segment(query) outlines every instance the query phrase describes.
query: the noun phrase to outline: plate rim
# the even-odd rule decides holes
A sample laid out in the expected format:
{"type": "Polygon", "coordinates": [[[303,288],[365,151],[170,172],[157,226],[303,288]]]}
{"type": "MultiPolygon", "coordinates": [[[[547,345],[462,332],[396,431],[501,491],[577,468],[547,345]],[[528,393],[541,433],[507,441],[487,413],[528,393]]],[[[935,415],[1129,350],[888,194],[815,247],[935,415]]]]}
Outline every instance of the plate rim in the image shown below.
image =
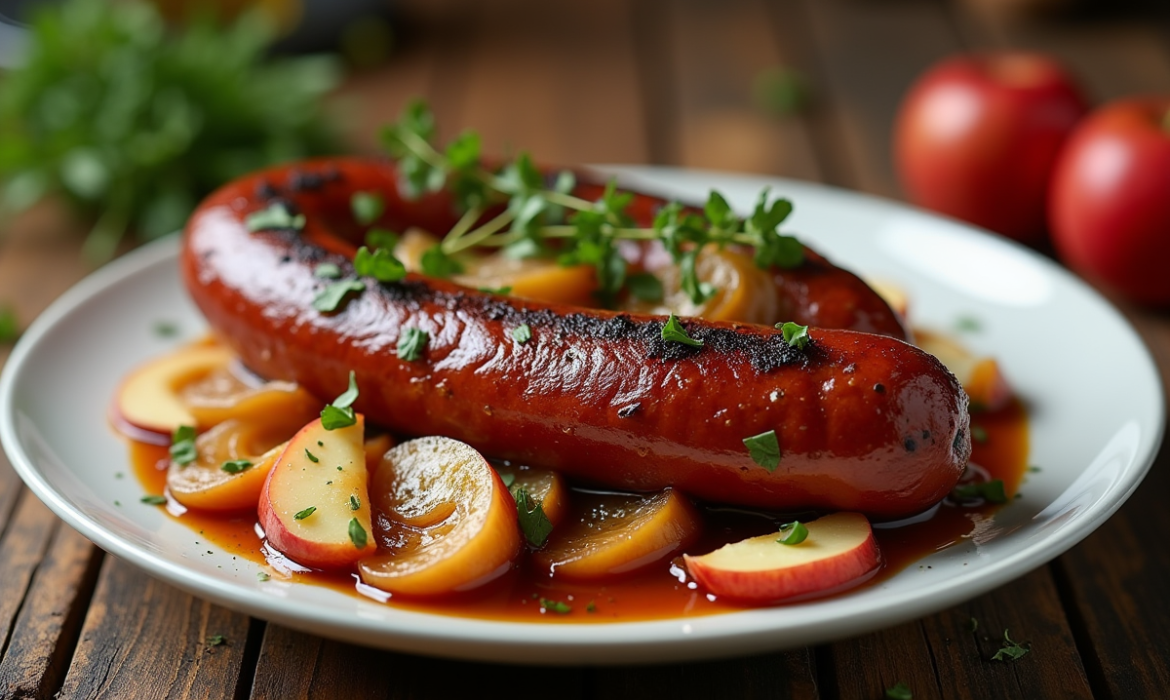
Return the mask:
{"type": "MultiPolygon", "coordinates": [[[[512,661],[528,650],[522,661],[531,664],[559,664],[572,657],[576,663],[626,664],[668,660],[709,659],[802,644],[819,643],[883,628],[894,623],[876,613],[853,620],[846,630],[827,631],[787,645],[767,644],[772,627],[679,633],[678,627],[717,627],[703,622],[750,612],[654,621],[545,624],[472,619],[397,610],[410,617],[451,619],[466,629],[455,649],[446,631],[429,633],[417,627],[396,630],[387,638],[382,624],[356,617],[344,625],[312,610],[291,615],[281,601],[238,583],[208,579],[119,538],[73,504],[45,478],[26,455],[16,434],[14,396],[18,375],[44,336],[97,293],[125,282],[178,255],[177,235],[146,245],[88,275],[62,295],[34,320],[13,349],[0,377],[0,439],[16,472],[35,494],[59,517],[105,550],[190,593],[244,613],[333,638],[395,650],[491,661],[512,661]],[[501,627],[541,632],[537,642],[501,641],[494,633],[501,627]]],[[[1145,454],[1136,454],[1128,477],[1107,492],[1114,497],[1080,526],[1030,544],[983,568],[976,583],[958,587],[950,581],[935,581],[893,600],[893,607],[912,599],[928,598],[931,604],[917,607],[911,620],[941,610],[993,589],[1061,555],[1093,532],[1132,495],[1153,463],[1165,433],[1166,399],[1152,353],[1128,319],[1107,299],[1055,262],[1017,244],[1015,253],[1033,257],[1047,273],[1059,275],[1080,288],[1123,324],[1158,384],[1153,438],[1145,454]],[[1024,559],[1032,565],[1019,568],[1024,559]]],[[[814,191],[959,224],[970,235],[993,235],[888,199],[819,184],[769,176],[666,167],[634,166],[599,166],[621,177],[645,180],[682,175],[715,182],[733,180],[814,191]]],[[[678,190],[678,183],[661,187],[678,190]]]]}

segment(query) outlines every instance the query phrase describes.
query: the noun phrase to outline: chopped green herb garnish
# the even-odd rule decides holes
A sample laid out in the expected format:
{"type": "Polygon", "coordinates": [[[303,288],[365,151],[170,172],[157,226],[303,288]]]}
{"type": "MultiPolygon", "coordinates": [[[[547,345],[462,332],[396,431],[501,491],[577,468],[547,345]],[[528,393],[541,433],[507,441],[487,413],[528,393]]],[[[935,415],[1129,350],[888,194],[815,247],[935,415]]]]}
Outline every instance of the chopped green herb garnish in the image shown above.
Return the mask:
{"type": "Polygon", "coordinates": [[[540,600],[541,607],[546,611],[564,615],[569,613],[572,611],[572,607],[563,601],[554,600],[541,597],[540,600]]]}
{"type": "Polygon", "coordinates": [[[747,447],[749,454],[754,462],[772,473],[778,467],[781,455],[778,438],[774,429],[761,434],[743,439],[743,443],[747,447]]]}
{"type": "Polygon", "coordinates": [[[172,440],[169,450],[170,458],[177,464],[184,466],[189,465],[197,459],[198,453],[196,446],[196,429],[191,426],[180,426],[172,433],[172,440]]]}
{"type": "Polygon", "coordinates": [[[415,327],[409,327],[404,329],[398,340],[397,347],[398,357],[406,361],[417,361],[422,357],[422,353],[429,339],[429,335],[427,332],[415,327]]]}
{"type": "Polygon", "coordinates": [[[498,288],[484,287],[479,287],[478,290],[485,293],[500,295],[508,295],[512,292],[513,288],[512,286],[503,286],[498,288]]]}
{"type": "Polygon", "coordinates": [[[504,473],[500,475],[501,480],[505,487],[510,489],[515,481],[515,475],[511,473],[504,473]]]}
{"type": "Polygon", "coordinates": [[[246,217],[245,224],[250,232],[254,232],[266,229],[289,229],[300,230],[305,226],[305,216],[301,214],[293,215],[286,204],[282,202],[273,202],[265,209],[253,212],[246,217]]]}
{"type": "Polygon", "coordinates": [[[304,452],[309,461],[313,463],[319,463],[319,458],[314,455],[308,448],[305,448],[304,452]]]}
{"type": "Polygon", "coordinates": [[[784,341],[792,347],[799,349],[803,349],[807,347],[811,340],[808,331],[808,326],[804,326],[791,322],[786,322],[775,326],[781,330],[784,341]]]}
{"type": "Polygon", "coordinates": [[[315,506],[311,506],[294,514],[294,520],[300,521],[305,519],[311,516],[317,510],[315,506]]]}
{"type": "Polygon", "coordinates": [[[913,700],[913,696],[909,687],[903,682],[899,682],[885,691],[885,696],[886,700],[913,700]]]}
{"type": "Polygon", "coordinates": [[[1003,481],[998,479],[988,481],[956,486],[951,495],[958,500],[967,500],[982,499],[992,503],[999,504],[1006,503],[1007,499],[1003,481]]]}
{"type": "Polygon", "coordinates": [[[979,625],[977,618],[971,617],[969,621],[968,628],[972,633],[977,632],[979,625]]]}
{"type": "Polygon", "coordinates": [[[350,201],[352,214],[360,226],[369,226],[381,217],[385,209],[384,197],[379,192],[364,192],[360,191],[353,194],[350,201]]]}
{"type": "Polygon", "coordinates": [[[20,334],[18,321],[14,310],[6,305],[0,308],[0,343],[9,343],[13,342],[18,338],[20,334]]]}
{"type": "Polygon", "coordinates": [[[141,502],[150,505],[164,505],[167,501],[166,496],[154,494],[144,495],[140,500],[141,502]]]}
{"type": "Polygon", "coordinates": [[[372,228],[365,235],[365,245],[373,250],[382,249],[393,251],[398,244],[399,239],[398,235],[391,231],[379,228],[372,228]]]}
{"type": "Polygon", "coordinates": [[[979,319],[971,316],[961,316],[955,320],[955,328],[960,331],[967,332],[978,332],[982,329],[982,325],[979,319]]]}
{"type": "Polygon", "coordinates": [[[351,495],[349,501],[351,511],[356,511],[360,509],[360,499],[353,495],[351,495]]]}
{"type": "Polygon", "coordinates": [[[1028,467],[1028,471],[1034,473],[1041,472],[1042,468],[1036,465],[1032,465],[1028,467]]]}
{"type": "Polygon", "coordinates": [[[323,313],[331,313],[339,310],[349,294],[364,291],[366,285],[359,280],[351,279],[345,279],[330,284],[315,297],[312,303],[313,308],[323,313]]]}
{"type": "Polygon", "coordinates": [[[515,328],[511,331],[511,335],[516,342],[520,344],[524,344],[530,340],[532,336],[531,329],[529,325],[525,323],[515,328]]]}
{"type": "Polygon", "coordinates": [[[367,534],[365,530],[356,517],[351,519],[348,528],[349,537],[356,549],[362,549],[366,547],[368,540],[367,534]]]}
{"type": "Polygon", "coordinates": [[[337,264],[329,262],[317,264],[314,270],[313,276],[324,279],[337,279],[341,277],[342,273],[341,269],[337,264]]]}
{"type": "Polygon", "coordinates": [[[669,318],[664,325],[661,332],[661,337],[664,341],[681,343],[693,347],[699,347],[703,345],[703,341],[691,338],[683,328],[674,314],[670,314],[669,318]]]}
{"type": "Polygon", "coordinates": [[[661,280],[656,276],[650,273],[637,273],[628,277],[625,283],[631,295],[642,301],[649,302],[661,302],[664,297],[664,289],[661,280]]]}
{"type": "Polygon", "coordinates": [[[269,581],[271,577],[268,573],[264,572],[257,572],[257,580],[260,582],[264,582],[269,581]]]}
{"type": "Polygon", "coordinates": [[[352,406],[358,395],[355,372],[351,370],[349,376],[349,382],[348,389],[340,395],[329,405],[322,410],[321,415],[322,427],[328,431],[353,426],[356,422],[356,415],[352,406]]]}
{"type": "Polygon", "coordinates": [[[981,426],[973,424],[970,427],[971,438],[976,442],[982,444],[988,442],[989,437],[987,431],[981,426]]]}
{"type": "Polygon", "coordinates": [[[206,638],[206,645],[210,647],[225,645],[227,641],[225,637],[220,634],[215,634],[217,635],[212,635],[206,638]]]}
{"type": "MultiPolygon", "coordinates": [[[[175,323],[169,321],[161,320],[155,322],[152,327],[153,334],[161,338],[171,338],[178,335],[179,329],[175,323]]],[[[2,312],[0,312],[0,340],[3,340],[3,325],[2,312]]]]}
{"type": "Polygon", "coordinates": [[[510,489],[517,506],[518,518],[521,529],[530,545],[534,547],[542,547],[554,527],[543,510],[542,501],[531,498],[524,486],[516,485],[510,489]]]}
{"type": "Polygon", "coordinates": [[[358,275],[372,277],[380,282],[388,283],[398,281],[405,277],[407,273],[405,265],[393,255],[389,249],[383,248],[376,248],[372,253],[367,247],[363,246],[358,249],[353,262],[355,271],[358,275]]]}
{"type": "Polygon", "coordinates": [[[1009,638],[1009,630],[1005,628],[1004,637],[1004,646],[993,655],[992,660],[1002,661],[1009,660],[1014,661],[1020,659],[1029,652],[1029,648],[1021,645],[1009,638]]]}
{"type": "Polygon", "coordinates": [[[585,608],[588,613],[595,613],[597,609],[595,601],[590,601],[585,608]]]}
{"type": "Polygon", "coordinates": [[[777,542],[785,545],[797,545],[802,543],[808,538],[808,531],[806,526],[799,521],[794,521],[780,526],[780,533],[788,533],[783,537],[777,539],[777,542]]]}
{"type": "Polygon", "coordinates": [[[463,265],[446,253],[439,244],[423,252],[420,262],[423,274],[433,277],[444,278],[463,272],[463,265]]]}
{"type": "Polygon", "coordinates": [[[233,460],[231,461],[225,461],[221,466],[221,470],[230,474],[236,474],[245,471],[254,465],[248,460],[233,460]]]}

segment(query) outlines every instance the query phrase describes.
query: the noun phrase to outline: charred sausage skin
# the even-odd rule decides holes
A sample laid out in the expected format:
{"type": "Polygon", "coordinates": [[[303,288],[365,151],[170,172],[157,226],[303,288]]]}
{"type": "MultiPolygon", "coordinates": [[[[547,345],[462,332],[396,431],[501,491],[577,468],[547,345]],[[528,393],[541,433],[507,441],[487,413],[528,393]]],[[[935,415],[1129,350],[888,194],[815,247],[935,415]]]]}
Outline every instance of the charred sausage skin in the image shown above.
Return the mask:
{"type": "Polygon", "coordinates": [[[323,398],[340,394],[354,369],[361,392],[356,408],[374,422],[406,435],[443,434],[463,440],[490,456],[557,469],[580,480],[616,489],[650,490],[673,486],[704,500],[776,509],[856,510],[876,518],[898,518],[921,512],[941,500],[956,484],[970,453],[966,398],[953,376],[936,359],[894,338],[845,330],[815,329],[808,349],[793,349],[771,327],[686,320],[685,328],[705,345],[697,349],[661,340],[662,318],[523,302],[416,275],[394,284],[373,284],[334,314],[317,313],[310,303],[326,282],[313,276],[315,265],[329,260],[352,274],[344,225],[352,191],[377,189],[387,196],[387,226],[438,226],[449,204],[440,196],[409,203],[397,196],[389,164],[342,160],[264,172],[222,188],[199,207],[186,229],[181,260],[182,275],[198,307],[249,367],[267,377],[295,380],[323,398]],[[286,196],[307,216],[304,231],[248,231],[243,219],[272,196],[286,196]],[[773,472],[752,461],[743,439],[774,430],[783,456],[773,472]],[[396,356],[398,337],[409,327],[430,334],[421,358],[411,362],[396,356]],[[510,333],[523,323],[531,327],[532,339],[519,344],[510,333]]]}

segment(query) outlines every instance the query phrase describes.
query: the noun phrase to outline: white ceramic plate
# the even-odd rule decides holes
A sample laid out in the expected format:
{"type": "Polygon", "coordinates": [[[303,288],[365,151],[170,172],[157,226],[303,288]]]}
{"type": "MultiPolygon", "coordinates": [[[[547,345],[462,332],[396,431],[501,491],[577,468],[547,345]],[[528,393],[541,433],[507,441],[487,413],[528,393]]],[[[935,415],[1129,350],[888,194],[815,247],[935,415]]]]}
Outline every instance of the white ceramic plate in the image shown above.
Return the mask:
{"type": "Polygon", "coordinates": [[[1155,456],[1165,421],[1161,385],[1151,358],[1133,330],[1103,299],[1049,260],[1001,239],[889,202],[809,184],[753,177],[646,168],[615,168],[629,186],[698,202],[715,186],[741,211],[750,208],[763,185],[793,199],[797,206],[789,228],[840,263],[868,275],[897,280],[909,291],[918,324],[948,329],[961,317],[978,317],[982,329],[963,338],[976,350],[996,356],[1032,412],[1031,462],[1044,468],[1028,477],[1022,494],[972,537],[875,586],[824,601],[683,620],[588,625],[503,623],[407,612],[319,587],[256,581],[257,566],[196,543],[198,536],[157,509],[140,504],[141,489],[133,478],[115,479],[116,472],[128,472],[126,448],[106,425],[106,407],[121,377],[136,365],[204,332],[206,326],[177,281],[175,239],[153,244],[97,272],[64,296],[36,321],[16,347],[0,380],[0,439],[22,478],[58,515],[104,549],[181,588],[234,609],[297,628],[356,643],[434,655],[527,663],[629,663],[737,655],[851,636],[932,613],[992,589],[1061,554],[1099,526],[1134,490],[1155,456]],[[162,339],[152,329],[161,320],[178,325],[179,338],[162,339]]]}

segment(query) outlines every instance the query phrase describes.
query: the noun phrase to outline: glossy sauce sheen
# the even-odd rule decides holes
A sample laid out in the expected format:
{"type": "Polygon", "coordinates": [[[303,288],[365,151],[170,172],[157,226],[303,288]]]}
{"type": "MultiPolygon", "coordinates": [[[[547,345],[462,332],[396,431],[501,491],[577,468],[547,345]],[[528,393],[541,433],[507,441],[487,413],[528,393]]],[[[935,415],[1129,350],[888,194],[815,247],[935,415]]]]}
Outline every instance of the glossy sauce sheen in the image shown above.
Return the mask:
{"type": "Polygon", "coordinates": [[[267,378],[293,380],[319,397],[337,396],[346,388],[349,371],[355,370],[361,393],[355,407],[376,423],[404,436],[444,435],[465,441],[488,456],[553,469],[584,482],[621,490],[654,491],[670,486],[707,501],[768,508],[811,508],[858,511],[879,519],[897,519],[925,511],[950,492],[963,471],[970,450],[966,398],[954,378],[935,358],[897,339],[855,330],[902,332],[889,308],[850,274],[829,266],[814,254],[779,287],[786,304],[805,311],[797,321],[847,324],[856,330],[813,329],[810,348],[791,348],[776,330],[766,326],[687,320],[682,323],[703,348],[661,340],[662,318],[524,302],[412,274],[394,284],[373,284],[332,315],[313,310],[311,301],[327,283],[313,275],[314,265],[327,261],[352,272],[349,195],[359,190],[389,193],[387,225],[416,224],[442,231],[442,203],[396,201],[394,171],[389,165],[362,161],[338,161],[258,174],[220,190],[201,205],[186,229],[181,266],[190,293],[212,326],[252,370],[267,378]],[[257,191],[288,193],[307,220],[304,230],[248,232],[243,219],[267,205],[257,191]],[[774,429],[783,457],[771,472],[754,462],[742,441],[774,429]],[[396,356],[398,337],[411,327],[430,334],[421,358],[409,362],[396,356]],[[518,344],[510,333],[523,323],[531,327],[531,341],[518,344]]]}
{"type": "MultiPolygon", "coordinates": [[[[642,571],[614,581],[588,584],[551,581],[543,571],[536,571],[527,557],[521,557],[521,564],[500,579],[469,595],[426,602],[393,597],[387,604],[406,609],[453,616],[499,620],[585,623],[663,619],[715,614],[744,608],[715,598],[690,583],[678,559],[660,562],[642,571]],[[572,610],[565,615],[542,609],[541,598],[568,604],[572,610]]],[[[874,529],[884,559],[880,571],[863,585],[872,585],[886,579],[936,551],[952,546],[971,536],[977,524],[989,518],[1000,506],[959,507],[946,500],[929,520],[899,527],[874,529]]],[[[1016,493],[1024,478],[1028,451],[1026,415],[1016,403],[998,412],[976,414],[971,422],[984,430],[988,439],[974,442],[972,461],[984,468],[989,478],[1002,479],[1009,495],[1016,493]]],[[[256,564],[256,572],[267,572],[274,580],[285,575],[268,566],[257,534],[255,513],[245,512],[235,516],[192,511],[173,517],[191,529],[193,538],[256,564]]],[[[701,540],[687,549],[691,553],[704,553],[731,541],[775,531],[778,523],[789,518],[724,507],[704,509],[705,532],[701,540]]],[[[165,487],[167,448],[141,443],[130,443],[133,468],[146,493],[162,493],[165,487]]],[[[357,596],[362,594],[352,573],[309,572],[292,574],[292,580],[326,586],[357,596]]]]}

